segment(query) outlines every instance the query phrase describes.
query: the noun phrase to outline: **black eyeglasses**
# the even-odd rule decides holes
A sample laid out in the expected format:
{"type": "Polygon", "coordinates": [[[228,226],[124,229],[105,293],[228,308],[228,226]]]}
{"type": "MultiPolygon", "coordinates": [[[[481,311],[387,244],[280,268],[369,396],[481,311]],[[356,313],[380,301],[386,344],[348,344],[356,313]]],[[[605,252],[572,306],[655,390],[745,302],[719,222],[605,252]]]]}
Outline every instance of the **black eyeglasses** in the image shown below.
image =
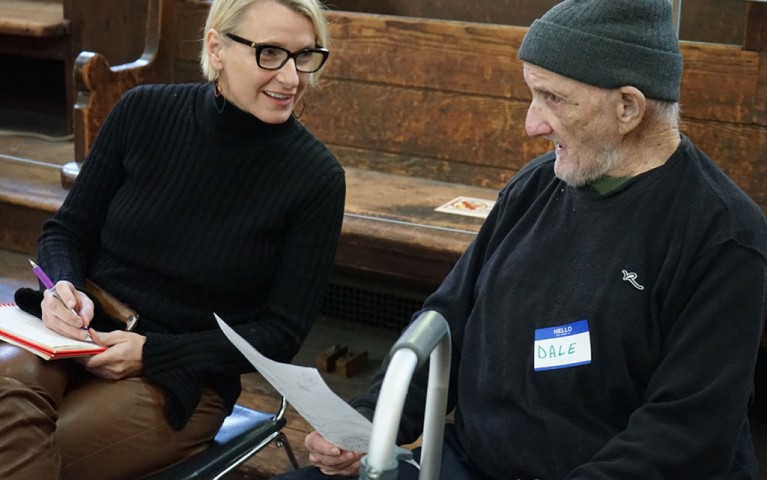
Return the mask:
{"type": "Polygon", "coordinates": [[[308,48],[293,52],[279,46],[272,45],[254,42],[230,33],[226,33],[225,36],[236,42],[243,44],[255,49],[255,54],[257,65],[261,68],[267,70],[277,70],[283,67],[289,59],[293,58],[295,62],[296,70],[303,73],[313,73],[319,70],[324,64],[329,54],[328,50],[324,48],[308,48]]]}

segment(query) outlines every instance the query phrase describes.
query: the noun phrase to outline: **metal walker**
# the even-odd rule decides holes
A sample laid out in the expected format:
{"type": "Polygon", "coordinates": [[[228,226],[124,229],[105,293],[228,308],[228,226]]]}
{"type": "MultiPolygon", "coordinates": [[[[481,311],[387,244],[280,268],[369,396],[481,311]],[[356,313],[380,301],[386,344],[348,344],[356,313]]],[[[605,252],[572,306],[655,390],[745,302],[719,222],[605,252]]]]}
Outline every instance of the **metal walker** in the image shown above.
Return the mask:
{"type": "Polygon", "coordinates": [[[361,460],[360,480],[397,480],[398,459],[406,459],[411,453],[395,445],[405,399],[414,371],[430,359],[419,479],[434,480],[439,479],[445,421],[451,357],[451,345],[449,327],[444,317],[436,311],[426,311],[417,317],[395,343],[390,351],[391,359],[382,384],[374,416],[369,452],[361,460]]]}

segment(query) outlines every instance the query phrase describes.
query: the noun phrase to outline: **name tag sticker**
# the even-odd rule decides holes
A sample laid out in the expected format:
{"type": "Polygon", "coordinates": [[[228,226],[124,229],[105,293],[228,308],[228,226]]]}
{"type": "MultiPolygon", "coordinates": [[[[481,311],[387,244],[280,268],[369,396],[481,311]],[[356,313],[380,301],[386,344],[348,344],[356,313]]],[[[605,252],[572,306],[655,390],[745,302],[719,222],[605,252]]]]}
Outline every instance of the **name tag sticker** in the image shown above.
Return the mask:
{"type": "Polygon", "coordinates": [[[543,328],[535,330],[534,355],[534,370],[539,371],[571,367],[591,363],[590,335],[587,320],[581,320],[570,324],[560,326],[543,328]]]}

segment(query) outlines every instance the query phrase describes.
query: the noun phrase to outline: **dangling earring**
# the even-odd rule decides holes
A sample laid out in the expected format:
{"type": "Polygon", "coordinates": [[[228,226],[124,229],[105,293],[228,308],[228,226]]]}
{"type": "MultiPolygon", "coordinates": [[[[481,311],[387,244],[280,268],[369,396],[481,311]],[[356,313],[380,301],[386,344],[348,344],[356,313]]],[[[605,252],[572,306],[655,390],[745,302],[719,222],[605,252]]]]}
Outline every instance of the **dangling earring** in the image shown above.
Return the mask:
{"type": "Polygon", "coordinates": [[[221,91],[218,80],[214,81],[214,101],[215,107],[219,114],[222,114],[225,108],[227,102],[221,91]],[[221,101],[218,100],[221,99],[221,101]]]}
{"type": "Polygon", "coordinates": [[[296,119],[300,119],[304,112],[306,107],[306,102],[303,96],[300,100],[300,104],[301,108],[299,112],[297,113],[296,114],[296,110],[294,107],[293,115],[294,115],[296,119]]]}

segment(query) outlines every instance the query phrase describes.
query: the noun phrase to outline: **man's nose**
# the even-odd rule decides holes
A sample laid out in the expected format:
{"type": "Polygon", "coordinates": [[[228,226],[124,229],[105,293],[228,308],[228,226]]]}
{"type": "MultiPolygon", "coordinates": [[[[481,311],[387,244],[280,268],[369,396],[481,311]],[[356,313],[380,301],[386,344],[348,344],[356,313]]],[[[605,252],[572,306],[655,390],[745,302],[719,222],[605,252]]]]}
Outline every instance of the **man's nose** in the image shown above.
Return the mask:
{"type": "Polygon", "coordinates": [[[538,111],[534,104],[531,104],[528,110],[525,123],[526,132],[529,137],[534,137],[552,134],[552,129],[549,124],[538,111]]]}

